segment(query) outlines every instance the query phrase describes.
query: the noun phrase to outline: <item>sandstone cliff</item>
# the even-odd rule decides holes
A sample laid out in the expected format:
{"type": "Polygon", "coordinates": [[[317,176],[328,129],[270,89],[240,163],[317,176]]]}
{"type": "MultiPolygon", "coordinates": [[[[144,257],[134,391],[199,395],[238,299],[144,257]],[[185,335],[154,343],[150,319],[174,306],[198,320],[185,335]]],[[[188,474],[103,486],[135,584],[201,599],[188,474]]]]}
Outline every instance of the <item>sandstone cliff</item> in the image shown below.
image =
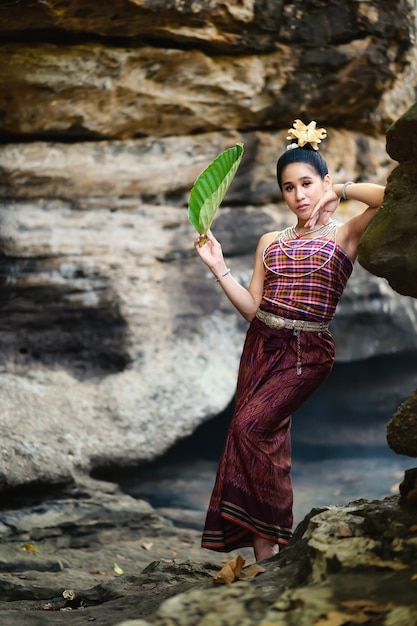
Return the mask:
{"type": "MultiPolygon", "coordinates": [[[[385,152],[385,130],[416,101],[416,60],[414,6],[411,1],[317,3],[312,1],[183,1],[119,0],[109,1],[52,0],[1,4],[0,87],[0,229],[2,280],[0,331],[0,382],[2,445],[0,464],[0,489],[43,482],[68,483],[97,466],[143,462],[159,455],[198,424],[221,411],[233,396],[237,366],[245,330],[211,278],[193,256],[193,231],[187,220],[187,195],[198,173],[221,151],[240,140],[245,144],[244,160],[215,225],[235,275],[245,283],[250,273],[253,251],[260,233],[288,222],[274,178],[275,162],[294,118],[315,119],[328,128],[329,138],[323,150],[336,181],[367,180],[384,183],[397,162],[385,152]]],[[[417,350],[417,309],[414,298],[397,295],[385,281],[357,269],[333,326],[340,348],[337,359],[347,361],[417,350]]],[[[342,206],[341,219],[356,207],[342,206]]]]}

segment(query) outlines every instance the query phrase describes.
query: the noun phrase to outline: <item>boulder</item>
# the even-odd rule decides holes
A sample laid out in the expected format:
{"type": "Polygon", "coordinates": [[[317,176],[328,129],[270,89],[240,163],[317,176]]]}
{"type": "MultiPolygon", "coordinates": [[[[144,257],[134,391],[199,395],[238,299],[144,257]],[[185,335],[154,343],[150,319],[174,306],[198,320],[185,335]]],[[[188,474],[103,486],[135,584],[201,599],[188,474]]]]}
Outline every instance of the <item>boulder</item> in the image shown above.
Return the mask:
{"type": "MultiPolygon", "coordinates": [[[[413,104],[387,131],[387,152],[399,161],[399,165],[391,172],[387,182],[383,205],[371,222],[360,242],[358,258],[361,264],[373,274],[386,278],[393,289],[402,294],[417,298],[417,252],[415,244],[417,233],[416,219],[417,215],[417,148],[416,132],[417,126],[417,104],[413,104]]],[[[417,395],[414,391],[393,415],[387,427],[387,440],[390,447],[399,454],[405,454],[413,457],[417,457],[417,395]]]]}
{"type": "Polygon", "coordinates": [[[391,124],[386,133],[386,148],[387,152],[392,159],[400,163],[417,159],[417,103],[414,103],[408,110],[391,124]]]}
{"type": "Polygon", "coordinates": [[[388,179],[383,204],[362,237],[359,249],[359,262],[370,272],[378,276],[386,278],[392,288],[398,293],[417,298],[417,250],[415,244],[417,233],[416,217],[417,213],[416,195],[417,191],[417,159],[401,162],[391,173],[388,179]]]}
{"type": "Polygon", "coordinates": [[[417,388],[398,408],[390,420],[387,426],[387,441],[391,449],[395,451],[396,453],[413,457],[417,457],[417,388]]]}

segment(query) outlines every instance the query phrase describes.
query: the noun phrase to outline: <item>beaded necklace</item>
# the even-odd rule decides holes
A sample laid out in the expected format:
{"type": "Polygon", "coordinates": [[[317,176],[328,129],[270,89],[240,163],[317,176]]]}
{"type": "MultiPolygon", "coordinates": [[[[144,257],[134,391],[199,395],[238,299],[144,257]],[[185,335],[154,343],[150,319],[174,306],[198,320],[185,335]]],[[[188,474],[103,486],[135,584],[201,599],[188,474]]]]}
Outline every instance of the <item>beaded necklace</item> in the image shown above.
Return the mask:
{"type": "Polygon", "coordinates": [[[332,244],[332,249],[329,255],[321,265],[304,273],[300,272],[286,273],[268,267],[265,262],[265,253],[269,246],[265,249],[263,257],[265,266],[275,274],[281,276],[289,278],[299,278],[307,276],[319,271],[331,260],[336,249],[336,232],[341,223],[331,219],[327,224],[318,226],[307,233],[320,233],[316,236],[302,240],[303,234],[298,234],[296,230],[296,225],[290,226],[280,233],[275,240],[283,254],[292,261],[304,261],[313,256],[325,248],[330,240],[332,244]],[[321,240],[317,245],[313,245],[311,251],[301,256],[297,253],[294,257],[290,252],[291,250],[299,253],[305,245],[321,240]],[[331,238],[326,237],[331,234],[331,238]]]}

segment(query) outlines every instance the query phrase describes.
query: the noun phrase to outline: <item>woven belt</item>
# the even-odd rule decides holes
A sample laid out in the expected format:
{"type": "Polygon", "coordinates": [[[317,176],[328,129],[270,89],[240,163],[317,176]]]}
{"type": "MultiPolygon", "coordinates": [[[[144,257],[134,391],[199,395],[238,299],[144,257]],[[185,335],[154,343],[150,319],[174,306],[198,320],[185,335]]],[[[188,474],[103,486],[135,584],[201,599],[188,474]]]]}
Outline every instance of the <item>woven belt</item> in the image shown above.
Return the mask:
{"type": "Polygon", "coordinates": [[[293,320],[281,317],[277,315],[258,309],[256,313],[257,318],[270,328],[275,329],[281,329],[285,328],[299,331],[320,332],[328,329],[328,323],[322,322],[310,322],[302,320],[293,320]]]}

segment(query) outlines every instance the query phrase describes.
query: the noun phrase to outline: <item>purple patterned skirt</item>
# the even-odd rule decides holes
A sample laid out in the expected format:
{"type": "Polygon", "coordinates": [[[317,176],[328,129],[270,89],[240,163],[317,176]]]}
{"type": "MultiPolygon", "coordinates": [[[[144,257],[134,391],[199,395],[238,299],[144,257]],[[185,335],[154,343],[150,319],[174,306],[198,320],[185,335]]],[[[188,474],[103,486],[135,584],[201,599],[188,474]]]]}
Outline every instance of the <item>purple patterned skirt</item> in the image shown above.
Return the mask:
{"type": "Polygon", "coordinates": [[[235,402],[235,408],[218,468],[216,479],[207,514],[202,540],[202,547],[218,551],[228,552],[243,547],[253,547],[253,534],[283,545],[290,539],[293,520],[293,497],[291,477],[291,448],[290,431],[292,415],[326,378],[332,369],[334,358],[334,344],[330,333],[300,332],[302,371],[298,376],[296,371],[297,351],[297,337],[291,329],[271,330],[255,317],[248,330],[240,363],[235,402]]]}

